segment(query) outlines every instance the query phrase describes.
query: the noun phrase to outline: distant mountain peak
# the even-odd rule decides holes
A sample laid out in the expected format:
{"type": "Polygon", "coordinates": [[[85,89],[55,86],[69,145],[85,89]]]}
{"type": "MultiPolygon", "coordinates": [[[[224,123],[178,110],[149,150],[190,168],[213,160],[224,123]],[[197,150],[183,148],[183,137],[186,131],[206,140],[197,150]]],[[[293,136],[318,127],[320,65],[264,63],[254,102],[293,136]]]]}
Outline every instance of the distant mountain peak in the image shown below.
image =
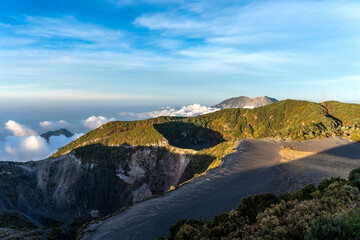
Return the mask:
{"type": "Polygon", "coordinates": [[[239,97],[235,97],[227,99],[218,104],[217,104],[212,107],[221,108],[248,108],[250,109],[259,107],[279,101],[277,99],[266,96],[260,97],[256,97],[252,98],[245,96],[241,96],[239,97]]]}
{"type": "Polygon", "coordinates": [[[67,130],[68,129],[62,128],[61,129],[53,131],[49,131],[45,133],[40,135],[40,136],[44,138],[48,141],[49,141],[50,137],[53,136],[58,136],[63,135],[68,138],[72,137],[74,134],[67,130]]]}

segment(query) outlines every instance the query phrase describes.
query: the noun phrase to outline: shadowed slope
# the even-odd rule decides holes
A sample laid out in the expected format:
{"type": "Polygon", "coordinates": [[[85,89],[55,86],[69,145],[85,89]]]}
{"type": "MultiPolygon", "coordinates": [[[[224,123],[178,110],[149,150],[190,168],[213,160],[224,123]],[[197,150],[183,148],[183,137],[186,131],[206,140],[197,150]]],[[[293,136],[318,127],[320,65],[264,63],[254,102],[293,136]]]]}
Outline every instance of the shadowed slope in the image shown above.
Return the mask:
{"type": "Polygon", "coordinates": [[[198,126],[192,123],[176,122],[170,122],[166,123],[156,124],[155,123],[154,128],[165,137],[168,141],[170,145],[181,148],[188,149],[201,150],[201,149],[213,147],[222,142],[224,142],[222,135],[218,132],[211,130],[211,129],[198,126]]]}

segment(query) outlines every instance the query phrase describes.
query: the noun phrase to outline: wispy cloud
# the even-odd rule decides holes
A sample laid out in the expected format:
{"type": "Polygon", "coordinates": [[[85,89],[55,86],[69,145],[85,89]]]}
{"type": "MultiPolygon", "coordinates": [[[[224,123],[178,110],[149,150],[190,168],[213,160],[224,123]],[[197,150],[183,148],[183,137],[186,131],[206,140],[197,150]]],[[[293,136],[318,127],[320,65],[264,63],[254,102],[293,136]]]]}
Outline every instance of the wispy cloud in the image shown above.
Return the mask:
{"type": "Polygon", "coordinates": [[[0,89],[25,89],[32,88],[40,86],[39,84],[12,84],[10,85],[0,85],[0,89]]]}
{"type": "MultiPolygon", "coordinates": [[[[48,84],[52,87],[32,88],[32,93],[20,90],[9,91],[0,87],[0,98],[19,96],[41,98],[41,93],[50,98],[59,98],[60,94],[73,99],[92,96],[91,99],[140,99],[142,95],[149,95],[153,99],[160,94],[163,100],[179,83],[180,73],[184,82],[205,83],[215,89],[222,86],[221,79],[229,76],[233,81],[233,85],[240,89],[250,81],[254,81],[254,89],[264,87],[264,91],[274,82],[280,81],[285,84],[293,79],[324,79],[343,78],[349,75],[359,75],[360,58],[357,53],[360,49],[359,16],[360,4],[352,1],[230,1],[136,0],[93,1],[107,6],[98,10],[117,17],[113,21],[101,20],[87,16],[68,16],[63,11],[55,15],[59,17],[20,15],[15,16],[16,23],[11,21],[0,23],[0,78],[4,85],[48,84]],[[83,87],[82,91],[72,91],[74,81],[83,87]],[[150,95],[152,89],[166,89],[160,93],[150,95]],[[93,90],[103,89],[104,86],[112,86],[96,95],[93,90]],[[141,79],[141,85],[132,79],[141,79]],[[57,93],[59,81],[62,89],[57,93]],[[137,11],[126,11],[133,7],[137,11]],[[143,86],[141,93],[138,86],[143,86]],[[268,82],[267,87],[263,83],[268,82]]],[[[212,89],[209,95],[218,94],[212,89]]],[[[303,85],[310,84],[304,81],[303,85]]]]}
{"type": "Polygon", "coordinates": [[[103,100],[106,101],[131,100],[154,100],[164,99],[161,96],[136,94],[121,94],[101,92],[87,91],[76,89],[67,90],[45,89],[36,89],[33,91],[29,91],[27,88],[22,90],[17,90],[14,92],[5,91],[1,94],[0,99],[34,99],[46,101],[47,100],[74,101],[78,100],[99,101],[103,100]]]}
{"type": "Polygon", "coordinates": [[[284,84],[293,85],[301,85],[305,84],[310,85],[317,85],[325,87],[326,86],[330,84],[342,84],[354,86],[358,83],[360,82],[360,75],[356,75],[354,76],[349,76],[336,78],[320,79],[305,80],[297,81],[288,81],[284,84]]]}
{"type": "Polygon", "coordinates": [[[84,23],[79,21],[72,16],[67,16],[60,18],[55,18],[36,16],[26,16],[22,24],[12,25],[10,29],[8,24],[3,26],[3,28],[7,28],[8,33],[6,36],[2,36],[3,40],[0,42],[0,46],[12,44],[13,45],[27,45],[40,44],[45,47],[50,48],[67,48],[71,47],[98,48],[112,48],[116,47],[127,48],[128,44],[123,33],[119,30],[113,30],[94,24],[84,23]]]}
{"type": "Polygon", "coordinates": [[[107,0],[107,2],[113,4],[117,7],[124,7],[133,6],[137,6],[145,4],[161,4],[161,5],[165,4],[178,3],[182,2],[182,0],[107,0]]]}
{"type": "Polygon", "coordinates": [[[149,14],[145,14],[137,18],[134,22],[136,25],[145,27],[151,29],[162,30],[165,35],[203,38],[213,43],[240,44],[255,42],[255,43],[262,42],[268,43],[282,40],[284,41],[305,39],[315,37],[311,34],[324,34],[323,39],[333,31],[343,31],[345,27],[341,24],[347,23],[354,32],[359,24],[353,21],[359,17],[356,13],[360,8],[360,4],[347,4],[343,2],[326,1],[313,2],[307,1],[305,2],[293,1],[286,2],[282,1],[255,1],[245,5],[241,6],[234,4],[225,6],[221,8],[215,5],[210,2],[200,1],[196,4],[192,3],[182,3],[179,8],[191,9],[196,8],[198,14],[185,14],[179,11],[171,11],[149,14]]]}

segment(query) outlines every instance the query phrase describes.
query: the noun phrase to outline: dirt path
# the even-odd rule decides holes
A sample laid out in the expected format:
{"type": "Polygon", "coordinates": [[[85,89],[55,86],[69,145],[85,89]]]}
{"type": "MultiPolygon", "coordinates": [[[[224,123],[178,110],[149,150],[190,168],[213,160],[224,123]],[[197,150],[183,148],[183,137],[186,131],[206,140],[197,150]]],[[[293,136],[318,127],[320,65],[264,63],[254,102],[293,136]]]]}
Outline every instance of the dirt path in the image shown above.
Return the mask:
{"type": "Polygon", "coordinates": [[[210,219],[216,215],[235,208],[240,202],[243,197],[253,194],[264,192],[271,192],[275,193],[297,189],[309,183],[317,183],[322,179],[331,176],[347,176],[350,170],[356,167],[360,167],[360,144],[355,144],[339,138],[328,139],[299,142],[273,140],[269,139],[257,140],[239,140],[236,144],[236,151],[225,158],[222,167],[215,169],[206,175],[186,184],[182,187],[163,196],[147,200],[134,205],[124,212],[88,228],[86,234],[83,239],[104,239],[108,240],[129,239],[143,240],[152,239],[161,236],[166,237],[170,226],[181,218],[210,219]],[[286,163],[281,163],[280,151],[282,146],[287,146],[298,151],[311,151],[315,154],[299,159],[294,159],[286,163]]]}

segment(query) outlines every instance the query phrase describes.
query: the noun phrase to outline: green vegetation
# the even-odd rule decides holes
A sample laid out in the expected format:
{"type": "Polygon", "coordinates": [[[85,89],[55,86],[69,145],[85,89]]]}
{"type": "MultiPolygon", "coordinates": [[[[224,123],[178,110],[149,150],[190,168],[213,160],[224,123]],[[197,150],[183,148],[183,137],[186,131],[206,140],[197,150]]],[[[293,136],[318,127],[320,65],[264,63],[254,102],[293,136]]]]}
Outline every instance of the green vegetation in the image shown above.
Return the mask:
{"type": "Polygon", "coordinates": [[[184,219],[180,220],[170,228],[169,240],[196,239],[320,239],[360,239],[360,193],[358,188],[360,180],[360,169],[355,169],[350,174],[348,180],[337,178],[333,178],[322,181],[317,188],[313,185],[309,185],[297,191],[281,194],[277,196],[268,193],[255,195],[244,198],[236,209],[217,216],[211,221],[201,220],[184,219]]]}
{"type": "Polygon", "coordinates": [[[56,157],[69,152],[78,147],[99,143],[107,146],[111,146],[124,144],[137,145],[171,145],[183,148],[191,148],[197,150],[212,147],[224,141],[233,140],[237,138],[254,138],[273,137],[300,140],[327,137],[334,134],[341,134],[337,129],[343,124],[351,124],[356,122],[360,117],[360,105],[339,103],[335,102],[327,102],[325,107],[319,104],[311,102],[294,100],[285,100],[254,109],[242,109],[238,108],[221,110],[216,112],[189,118],[169,117],[160,117],[138,121],[118,121],[107,123],[72,142],[59,150],[59,151],[52,156],[56,157]]]}
{"type": "Polygon", "coordinates": [[[298,139],[302,139],[320,137],[325,130],[333,128],[340,125],[340,121],[328,115],[326,108],[318,104],[305,101],[285,100],[254,109],[226,109],[209,114],[184,119],[183,122],[190,122],[196,125],[208,128],[221,133],[224,139],[228,140],[236,138],[252,138],[275,137],[298,139]]]}
{"type": "Polygon", "coordinates": [[[356,125],[360,126],[360,106],[359,104],[355,104],[343,103],[334,101],[330,101],[325,103],[325,106],[328,110],[329,114],[338,119],[342,122],[343,125],[351,126],[352,125],[356,125]]]}
{"type": "Polygon", "coordinates": [[[91,131],[78,139],[59,149],[60,150],[51,157],[56,157],[67,153],[79,147],[88,145],[92,145],[98,143],[107,146],[120,145],[124,144],[139,145],[146,145],[162,143],[160,142],[166,139],[155,129],[153,125],[176,120],[179,118],[169,117],[159,117],[157,118],[150,119],[139,121],[120,121],[110,122],[105,124],[98,128],[91,131]]]}
{"type": "Polygon", "coordinates": [[[202,150],[197,152],[187,166],[180,181],[182,183],[188,182],[194,178],[204,175],[209,170],[215,168],[219,166],[223,163],[222,159],[233,151],[234,141],[226,141],[211,148],[202,150]]]}

